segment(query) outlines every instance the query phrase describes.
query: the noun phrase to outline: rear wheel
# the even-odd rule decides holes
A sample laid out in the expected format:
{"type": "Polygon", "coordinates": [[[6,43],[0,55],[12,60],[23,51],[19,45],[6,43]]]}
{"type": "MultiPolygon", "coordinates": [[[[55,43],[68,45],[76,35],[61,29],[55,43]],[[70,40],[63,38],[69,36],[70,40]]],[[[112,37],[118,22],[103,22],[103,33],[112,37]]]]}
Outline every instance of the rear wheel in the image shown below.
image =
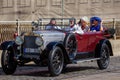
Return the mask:
{"type": "Polygon", "coordinates": [[[5,73],[9,75],[9,74],[13,74],[15,72],[17,65],[17,64],[14,59],[14,55],[13,51],[9,50],[3,50],[2,54],[1,61],[2,68],[5,73]]]}
{"type": "Polygon", "coordinates": [[[48,63],[49,61],[48,66],[51,76],[55,76],[59,75],[62,71],[64,63],[64,58],[63,53],[61,49],[62,48],[56,47],[50,52],[49,57],[48,61],[49,59],[48,63]]]}
{"type": "Polygon", "coordinates": [[[110,52],[109,47],[105,44],[103,44],[100,51],[100,60],[97,61],[97,63],[100,69],[105,69],[109,66],[110,58],[110,52]]]}

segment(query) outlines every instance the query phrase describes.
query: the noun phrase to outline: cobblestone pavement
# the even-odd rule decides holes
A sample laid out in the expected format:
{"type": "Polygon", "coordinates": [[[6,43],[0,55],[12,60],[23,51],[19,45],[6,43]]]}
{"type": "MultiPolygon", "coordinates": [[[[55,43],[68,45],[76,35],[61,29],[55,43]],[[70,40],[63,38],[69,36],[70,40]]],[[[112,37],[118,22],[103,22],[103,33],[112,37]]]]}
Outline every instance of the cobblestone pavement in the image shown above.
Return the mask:
{"type": "Polygon", "coordinates": [[[112,79],[116,80],[120,80],[120,57],[111,57],[110,67],[109,65],[108,69],[104,70],[99,70],[99,68],[97,66],[96,61],[92,62],[86,62],[78,64],[74,64],[68,65],[66,71],[60,75],[56,77],[50,77],[50,75],[48,71],[47,67],[42,67],[30,66],[18,67],[16,71],[13,75],[5,75],[0,67],[0,80],[114,80],[112,79]]]}

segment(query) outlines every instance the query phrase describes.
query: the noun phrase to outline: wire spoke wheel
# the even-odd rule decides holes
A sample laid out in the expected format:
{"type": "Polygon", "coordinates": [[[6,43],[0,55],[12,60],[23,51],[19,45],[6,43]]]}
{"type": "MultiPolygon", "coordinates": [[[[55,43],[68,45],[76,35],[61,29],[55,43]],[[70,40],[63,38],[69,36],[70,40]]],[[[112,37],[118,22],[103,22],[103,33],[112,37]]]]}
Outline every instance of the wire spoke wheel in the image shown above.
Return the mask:
{"type": "Polygon", "coordinates": [[[17,64],[14,59],[14,55],[11,50],[4,50],[2,53],[1,62],[3,71],[7,74],[13,74],[15,72],[17,65],[17,64]]]}
{"type": "Polygon", "coordinates": [[[100,58],[101,59],[97,61],[98,65],[100,69],[106,69],[108,67],[110,60],[110,54],[108,46],[105,44],[103,44],[100,52],[101,53],[100,58]]]}
{"type": "Polygon", "coordinates": [[[64,61],[64,57],[62,51],[59,47],[55,47],[55,49],[50,52],[49,57],[49,62],[48,67],[50,72],[52,76],[56,76],[60,74],[63,68],[64,61]]]}

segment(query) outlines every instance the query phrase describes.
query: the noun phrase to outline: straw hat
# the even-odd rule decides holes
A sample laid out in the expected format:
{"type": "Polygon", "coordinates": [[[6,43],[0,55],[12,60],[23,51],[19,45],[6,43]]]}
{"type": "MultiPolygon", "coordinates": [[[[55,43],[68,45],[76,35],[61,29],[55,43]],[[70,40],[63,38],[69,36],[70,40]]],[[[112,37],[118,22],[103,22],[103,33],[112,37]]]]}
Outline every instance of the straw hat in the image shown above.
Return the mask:
{"type": "Polygon", "coordinates": [[[79,19],[82,20],[86,22],[87,23],[89,23],[89,21],[88,17],[84,16],[81,18],[79,19]]]}

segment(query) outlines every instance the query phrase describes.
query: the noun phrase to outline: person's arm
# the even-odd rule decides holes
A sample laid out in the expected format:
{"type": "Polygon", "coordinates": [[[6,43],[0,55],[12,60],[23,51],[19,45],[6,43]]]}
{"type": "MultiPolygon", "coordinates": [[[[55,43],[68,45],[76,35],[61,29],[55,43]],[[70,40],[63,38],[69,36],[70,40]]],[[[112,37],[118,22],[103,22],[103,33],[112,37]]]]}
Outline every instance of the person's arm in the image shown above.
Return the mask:
{"type": "Polygon", "coordinates": [[[101,26],[100,29],[100,31],[103,31],[103,26],[101,26]]]}
{"type": "Polygon", "coordinates": [[[102,25],[103,21],[101,21],[100,30],[101,31],[103,31],[103,26],[102,25]]]}
{"type": "Polygon", "coordinates": [[[88,27],[87,25],[83,31],[85,32],[89,32],[90,30],[89,26],[88,27]]]}
{"type": "Polygon", "coordinates": [[[83,34],[84,33],[81,27],[82,26],[76,25],[74,27],[75,30],[74,33],[83,34]]]}
{"type": "Polygon", "coordinates": [[[71,29],[70,27],[70,31],[75,31],[76,29],[76,25],[74,25],[71,29]]]}
{"type": "Polygon", "coordinates": [[[84,34],[84,32],[81,27],[82,26],[78,26],[78,28],[76,32],[79,34],[84,34]]]}
{"type": "Polygon", "coordinates": [[[59,26],[56,26],[58,30],[62,30],[63,29],[59,26]]]}
{"type": "Polygon", "coordinates": [[[48,30],[52,29],[52,26],[48,25],[44,27],[46,28],[44,29],[48,30]]]}

